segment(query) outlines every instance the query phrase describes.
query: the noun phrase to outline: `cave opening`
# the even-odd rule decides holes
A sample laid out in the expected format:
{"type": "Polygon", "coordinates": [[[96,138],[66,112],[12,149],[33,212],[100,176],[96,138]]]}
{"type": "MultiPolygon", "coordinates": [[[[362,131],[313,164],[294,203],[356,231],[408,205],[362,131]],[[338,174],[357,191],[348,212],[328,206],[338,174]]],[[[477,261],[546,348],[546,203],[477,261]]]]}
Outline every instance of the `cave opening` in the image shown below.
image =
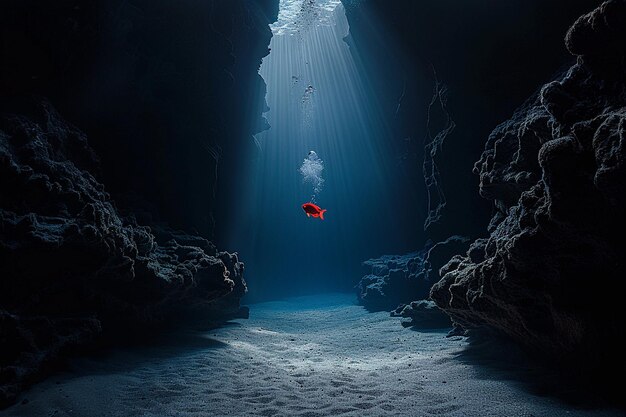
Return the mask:
{"type": "Polygon", "coordinates": [[[418,202],[417,186],[404,174],[377,99],[370,91],[366,75],[358,66],[358,53],[348,43],[349,28],[344,8],[339,0],[311,1],[281,0],[278,20],[271,26],[273,34],[269,54],[263,61],[259,72],[267,84],[267,106],[265,115],[270,127],[254,137],[260,151],[245,174],[249,180],[242,194],[245,202],[237,206],[236,220],[229,230],[229,247],[236,247],[246,263],[246,278],[249,283],[248,300],[331,291],[350,291],[360,275],[360,265],[363,260],[385,253],[405,253],[415,247],[422,207],[418,202]],[[312,199],[312,187],[303,181],[298,169],[311,150],[324,162],[324,186],[313,199],[326,211],[324,221],[307,217],[300,206],[312,199]]]}

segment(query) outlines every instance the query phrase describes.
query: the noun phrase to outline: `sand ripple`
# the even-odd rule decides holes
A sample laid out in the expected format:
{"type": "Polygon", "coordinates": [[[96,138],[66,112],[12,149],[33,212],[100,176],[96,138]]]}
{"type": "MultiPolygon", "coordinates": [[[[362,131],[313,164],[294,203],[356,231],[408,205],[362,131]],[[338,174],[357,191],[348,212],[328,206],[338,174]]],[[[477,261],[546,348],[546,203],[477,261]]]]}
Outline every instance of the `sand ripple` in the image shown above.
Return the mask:
{"type": "Polygon", "coordinates": [[[513,381],[495,376],[491,378],[475,366],[459,360],[458,355],[466,348],[465,341],[445,339],[445,330],[422,332],[405,329],[386,313],[367,313],[348,295],[332,295],[253,305],[250,319],[208,332],[174,335],[154,347],[129,349],[100,357],[75,361],[70,372],[50,379],[27,392],[28,404],[15,406],[0,414],[10,416],[265,416],[315,417],[340,416],[364,417],[369,416],[615,416],[623,414],[612,410],[596,411],[574,409],[553,398],[534,396],[513,381]]]}

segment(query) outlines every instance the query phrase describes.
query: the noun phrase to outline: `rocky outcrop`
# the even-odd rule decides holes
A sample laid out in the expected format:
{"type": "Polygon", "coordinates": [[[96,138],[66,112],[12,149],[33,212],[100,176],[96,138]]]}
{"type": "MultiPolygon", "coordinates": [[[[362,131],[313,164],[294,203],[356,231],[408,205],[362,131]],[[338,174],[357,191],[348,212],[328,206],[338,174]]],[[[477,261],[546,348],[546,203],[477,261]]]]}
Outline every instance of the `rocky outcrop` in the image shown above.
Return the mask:
{"type": "Polygon", "coordinates": [[[431,294],[434,301],[464,328],[488,327],[506,334],[525,346],[561,363],[576,364],[572,369],[604,370],[608,365],[617,372],[625,369],[619,342],[625,335],[621,307],[622,294],[617,288],[622,279],[626,247],[623,239],[625,204],[626,170],[624,145],[626,136],[626,1],[611,0],[576,21],[566,36],[567,49],[579,59],[565,74],[545,86],[507,121],[496,128],[488,139],[485,150],[474,171],[480,176],[480,194],[493,201],[497,209],[489,227],[489,237],[473,242],[466,256],[456,256],[441,270],[443,277],[433,288],[431,294]]]}
{"type": "Polygon", "coordinates": [[[404,255],[386,255],[379,258],[371,259],[363,263],[367,273],[356,286],[359,302],[368,308],[374,310],[390,310],[395,308],[400,304],[427,298],[432,285],[439,280],[439,269],[455,254],[463,253],[467,248],[469,239],[458,236],[452,236],[444,241],[433,244],[429,241],[421,251],[404,255]]]}
{"type": "Polygon", "coordinates": [[[82,132],[63,121],[49,103],[31,102],[21,107],[21,114],[1,114],[0,119],[0,277],[0,337],[3,353],[0,362],[0,405],[6,405],[23,385],[31,381],[52,361],[67,350],[93,340],[103,332],[111,334],[162,323],[182,308],[205,312],[201,317],[205,320],[247,315],[247,310],[239,308],[239,300],[246,291],[242,264],[235,255],[219,251],[206,239],[157,225],[153,228],[121,215],[103,185],[90,173],[97,171],[98,161],[82,132]]]}
{"type": "Polygon", "coordinates": [[[3,353],[0,359],[0,406],[11,400],[18,389],[37,378],[58,357],[93,340],[113,340],[112,334],[160,325],[172,320],[222,320],[249,315],[239,302],[246,291],[242,264],[236,254],[220,252],[205,237],[228,230],[230,208],[240,189],[235,180],[255,147],[252,135],[268,127],[265,118],[265,84],[258,72],[262,58],[269,53],[270,22],[277,18],[278,0],[182,1],[158,0],[73,0],[50,3],[12,0],[0,3],[0,65],[0,307],[0,339],[3,353]]]}
{"type": "Polygon", "coordinates": [[[562,36],[577,17],[599,4],[601,0],[510,0],[504,1],[458,0],[342,0],[350,27],[349,43],[356,59],[364,64],[358,67],[370,81],[371,93],[376,96],[383,117],[394,132],[389,146],[394,146],[406,173],[395,179],[405,189],[410,189],[427,210],[414,211],[404,231],[396,231],[397,236],[409,235],[408,241],[442,240],[451,235],[481,236],[491,216],[491,206],[475,192],[479,181],[470,172],[484,149],[485,139],[496,125],[507,119],[537,88],[574,60],[563,45],[562,36]],[[440,139],[445,135],[445,146],[441,151],[428,145],[434,138],[440,139]],[[430,223],[427,234],[418,231],[425,222],[439,218],[439,222],[430,223]],[[372,30],[372,20],[385,31],[372,30]],[[437,154],[432,160],[430,150],[437,154]],[[444,200],[439,192],[443,188],[444,200]]]}
{"type": "Polygon", "coordinates": [[[467,237],[454,235],[440,242],[438,242],[428,249],[425,259],[426,260],[425,279],[432,284],[440,280],[440,270],[453,256],[465,253],[469,246],[471,240],[467,237]]]}
{"type": "Polygon", "coordinates": [[[404,320],[400,323],[405,327],[411,327],[423,329],[444,328],[448,328],[452,326],[450,317],[443,312],[432,300],[419,300],[406,304],[400,304],[395,310],[391,312],[391,316],[404,318],[410,320],[404,320]]]}
{"type": "Polygon", "coordinates": [[[418,297],[420,293],[427,293],[429,288],[423,278],[425,265],[425,251],[420,252],[403,255],[387,255],[363,262],[363,266],[370,271],[359,281],[356,287],[359,302],[372,310],[389,310],[394,308],[399,304],[418,297]]]}

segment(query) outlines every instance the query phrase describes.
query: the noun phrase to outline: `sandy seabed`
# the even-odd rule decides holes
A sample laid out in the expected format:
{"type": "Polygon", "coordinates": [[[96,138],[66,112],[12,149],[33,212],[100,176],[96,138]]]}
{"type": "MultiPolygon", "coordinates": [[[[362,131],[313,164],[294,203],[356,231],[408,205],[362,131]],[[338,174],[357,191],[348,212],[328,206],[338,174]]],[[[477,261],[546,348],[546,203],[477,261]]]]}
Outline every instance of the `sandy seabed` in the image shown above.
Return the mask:
{"type": "Polygon", "coordinates": [[[539,394],[522,380],[532,378],[533,370],[498,365],[477,357],[465,340],[445,338],[447,330],[407,330],[386,312],[369,313],[356,304],[353,295],[335,294],[304,297],[252,305],[250,319],[230,323],[219,329],[172,334],[149,347],[135,347],[73,361],[69,371],[52,377],[25,393],[18,404],[0,413],[9,416],[325,416],[623,416],[623,412],[615,409],[579,408],[553,395],[539,394]]]}

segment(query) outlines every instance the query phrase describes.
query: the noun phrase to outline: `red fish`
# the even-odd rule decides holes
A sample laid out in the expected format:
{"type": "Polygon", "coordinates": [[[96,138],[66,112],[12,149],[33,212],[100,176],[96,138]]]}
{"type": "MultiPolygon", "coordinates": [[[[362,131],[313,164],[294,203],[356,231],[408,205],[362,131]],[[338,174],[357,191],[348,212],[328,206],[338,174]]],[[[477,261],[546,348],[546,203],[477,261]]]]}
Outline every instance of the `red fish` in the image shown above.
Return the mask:
{"type": "Polygon", "coordinates": [[[326,209],[322,209],[318,206],[316,204],[312,203],[309,202],[302,205],[302,207],[308,217],[320,218],[320,219],[324,220],[324,214],[327,210],[326,209]]]}

